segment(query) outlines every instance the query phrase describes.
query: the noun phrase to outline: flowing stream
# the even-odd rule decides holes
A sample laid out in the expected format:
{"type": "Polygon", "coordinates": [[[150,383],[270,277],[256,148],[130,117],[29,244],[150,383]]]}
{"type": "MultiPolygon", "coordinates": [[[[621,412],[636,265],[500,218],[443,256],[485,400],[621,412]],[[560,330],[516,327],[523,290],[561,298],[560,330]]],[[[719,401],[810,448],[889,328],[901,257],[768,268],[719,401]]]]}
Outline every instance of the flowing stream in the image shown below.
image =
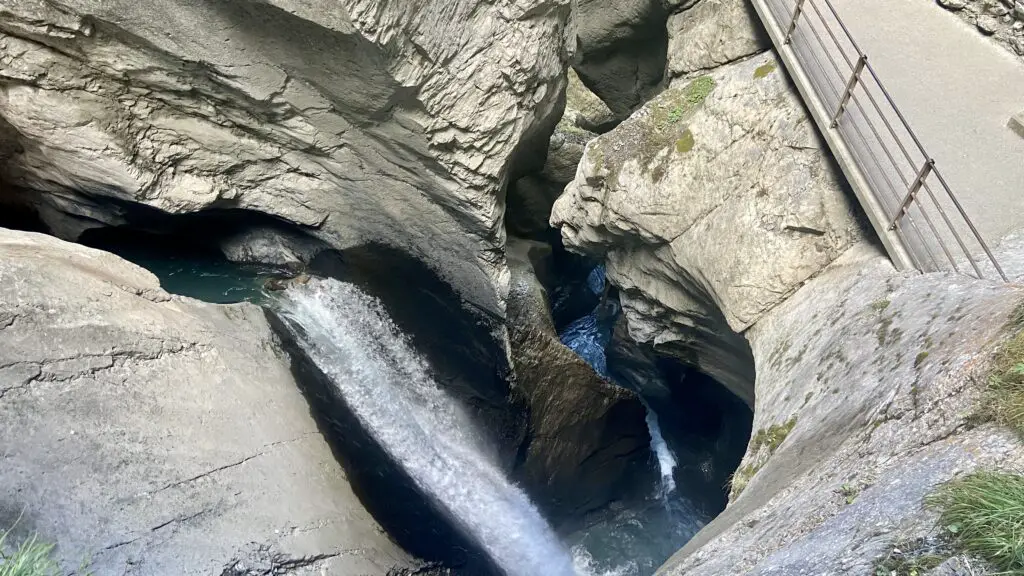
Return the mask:
{"type": "Polygon", "coordinates": [[[352,285],[331,279],[313,279],[303,286],[296,286],[282,293],[276,305],[317,367],[333,381],[363,426],[373,434],[394,461],[400,464],[424,493],[445,510],[466,535],[474,540],[508,576],[581,576],[589,573],[586,554],[578,553],[576,562],[524,492],[507,480],[475,433],[473,425],[457,404],[442,391],[429,375],[428,367],[390,319],[379,301],[352,285]]]}

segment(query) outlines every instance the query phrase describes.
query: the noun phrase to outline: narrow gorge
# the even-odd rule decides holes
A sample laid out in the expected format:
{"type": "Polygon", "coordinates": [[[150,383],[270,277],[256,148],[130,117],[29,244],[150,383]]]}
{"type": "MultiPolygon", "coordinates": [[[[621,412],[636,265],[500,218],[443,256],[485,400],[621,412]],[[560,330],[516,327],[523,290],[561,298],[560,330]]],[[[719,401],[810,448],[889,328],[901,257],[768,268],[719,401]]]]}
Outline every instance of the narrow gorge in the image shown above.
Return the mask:
{"type": "Polygon", "coordinates": [[[992,560],[964,551],[931,501],[945,483],[979,471],[1020,472],[1024,451],[1015,421],[992,413],[990,388],[1024,335],[1024,228],[991,241],[1010,282],[895,269],[777,54],[750,0],[0,0],[0,576],[236,576],[322,574],[353,576],[955,575],[992,560]]]}

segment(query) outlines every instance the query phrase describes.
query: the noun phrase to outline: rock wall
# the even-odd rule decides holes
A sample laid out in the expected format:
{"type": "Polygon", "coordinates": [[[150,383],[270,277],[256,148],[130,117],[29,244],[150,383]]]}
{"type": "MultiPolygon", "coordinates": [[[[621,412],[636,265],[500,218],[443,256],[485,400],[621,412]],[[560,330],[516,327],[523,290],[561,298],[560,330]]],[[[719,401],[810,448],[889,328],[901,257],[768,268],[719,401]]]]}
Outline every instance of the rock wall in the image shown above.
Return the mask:
{"type": "Polygon", "coordinates": [[[980,33],[991,38],[1015,55],[1024,58],[1024,3],[1019,0],[936,0],[937,4],[956,14],[965,21],[977,28],[980,33]]]}
{"type": "Polygon", "coordinates": [[[669,73],[679,75],[668,88],[615,129],[588,144],[576,178],[554,205],[551,224],[560,227],[566,246],[607,259],[609,280],[620,288],[631,337],[673,354],[716,378],[748,402],[753,404],[753,365],[745,340],[739,335],[863,237],[862,228],[839,175],[802,104],[771,53],[750,54],[764,48],[764,38],[748,6],[740,1],[694,6],[671,17],[673,51],[669,53],[669,73]],[[722,18],[736,20],[731,27],[720,26],[722,18]],[[698,49],[687,45],[686,37],[698,43],[698,49]]]}
{"type": "Polygon", "coordinates": [[[89,227],[122,222],[125,211],[110,204],[111,198],[180,214],[210,208],[242,208],[264,212],[305,227],[338,249],[375,241],[398,247],[429,263],[480,308],[501,314],[508,278],[503,262],[503,190],[510,163],[555,123],[566,63],[573,48],[569,0],[507,0],[483,6],[475,0],[448,2],[287,0],[206,2],[196,1],[12,0],[0,10],[0,130],[5,138],[3,180],[33,192],[27,196],[58,235],[72,239],[89,227]]]}
{"type": "MultiPolygon", "coordinates": [[[[735,478],[730,506],[659,570],[658,575],[777,574],[876,574],[876,564],[896,550],[911,552],[921,538],[937,536],[936,512],[924,505],[924,499],[939,483],[976,469],[1019,469],[1024,453],[1020,438],[992,423],[978,423],[976,406],[987,380],[986,367],[993,350],[1007,333],[1007,320],[1024,307],[1022,284],[1003,285],[950,274],[897,273],[878,249],[863,243],[849,251],[747,331],[758,367],[753,441],[735,478]]],[[[1014,262],[1018,282],[1024,275],[1020,262],[1024,244],[1019,238],[996,254],[1007,264],[1014,262]]]]}
{"type": "Polygon", "coordinates": [[[518,386],[530,403],[529,424],[517,472],[524,485],[556,524],[568,519],[579,521],[587,512],[602,509],[625,494],[630,487],[648,485],[641,481],[645,473],[653,472],[645,410],[636,394],[607,381],[579,356],[560,341],[553,322],[547,290],[538,278],[536,268],[543,270],[550,257],[550,247],[543,243],[510,238],[508,259],[512,277],[512,287],[509,298],[510,342],[518,386]]]}
{"type": "Polygon", "coordinates": [[[588,87],[603,100],[620,119],[627,116],[659,88],[663,78],[667,38],[664,24],[669,4],[677,4],[680,0],[579,0],[577,16],[578,28],[579,60],[574,67],[588,87]]]}
{"type": "MultiPolygon", "coordinates": [[[[987,360],[1006,332],[1006,322],[1024,303],[1021,284],[1000,285],[951,274],[899,274],[874,244],[803,107],[766,44],[748,4],[704,1],[676,10],[669,19],[668,88],[613,130],[588,144],[576,177],[555,204],[551,219],[570,248],[606,259],[609,280],[620,289],[630,337],[691,363],[723,383],[754,406],[754,431],[743,462],[731,480],[730,506],[659,570],[658,575],[785,574],[875,574],[879,560],[936,533],[935,512],[923,505],[924,497],[939,483],[977,468],[1019,469],[1024,447],[1010,432],[976,420],[987,360]]],[[[1021,280],[1023,235],[1004,243],[997,256],[1021,280]]]]}
{"type": "Polygon", "coordinates": [[[382,575],[414,565],[362,507],[318,428],[260,309],[250,304],[216,306],[166,294],[153,275],[110,254],[40,235],[0,229],[0,418],[4,463],[0,470],[0,531],[14,526],[14,541],[32,532],[55,544],[65,572],[79,569],[84,559],[93,573],[157,576],[267,574],[302,569],[326,573],[382,575]]]}

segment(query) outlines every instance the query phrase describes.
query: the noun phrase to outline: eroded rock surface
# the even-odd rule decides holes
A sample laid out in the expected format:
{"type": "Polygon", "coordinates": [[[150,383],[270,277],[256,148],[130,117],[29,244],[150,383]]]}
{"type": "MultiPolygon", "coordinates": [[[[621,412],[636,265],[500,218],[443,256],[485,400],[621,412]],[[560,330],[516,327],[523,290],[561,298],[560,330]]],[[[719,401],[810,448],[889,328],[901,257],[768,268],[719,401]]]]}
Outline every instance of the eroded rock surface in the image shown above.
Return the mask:
{"type": "Polygon", "coordinates": [[[967,23],[975,26],[980,34],[990,37],[1013,54],[1024,59],[1024,3],[1020,0],[936,0],[938,5],[956,14],[967,23]]]}
{"type": "Polygon", "coordinates": [[[659,0],[579,0],[577,19],[581,60],[574,67],[588,86],[621,118],[626,117],[658,89],[664,74],[667,34],[665,23],[668,14],[667,5],[675,2],[659,0]]]}
{"type": "Polygon", "coordinates": [[[122,215],[104,201],[112,197],[178,214],[213,208],[241,208],[264,212],[310,229],[337,249],[377,241],[405,250],[427,262],[479,307],[501,314],[508,276],[502,261],[502,188],[515,152],[551,127],[576,33],[568,28],[569,0],[507,0],[482,6],[477,0],[410,2],[295,0],[200,2],[193,1],[13,0],[0,9],[0,130],[9,139],[2,178],[19,187],[42,193],[29,196],[53,230],[71,239],[89,227],[121,223],[122,215]]]}
{"type": "Polygon", "coordinates": [[[536,267],[541,267],[550,250],[546,244],[509,238],[509,263],[512,279],[509,301],[511,353],[519,391],[526,396],[530,405],[529,424],[520,472],[530,492],[560,521],[566,518],[579,519],[583,513],[601,508],[623,494],[624,489],[637,484],[639,475],[650,469],[650,436],[646,426],[644,408],[635,393],[605,380],[579,356],[560,341],[551,318],[547,292],[537,276],[536,267]]]}
{"type": "Polygon", "coordinates": [[[555,204],[550,223],[560,227],[567,247],[606,258],[609,280],[619,288],[631,335],[639,342],[650,342],[711,374],[750,403],[753,399],[751,366],[741,333],[860,239],[862,232],[839,176],[800,101],[770,52],[720,67],[703,76],[679,80],[612,131],[589,143],[576,178],[555,204]]]}
{"type": "MultiPolygon", "coordinates": [[[[665,575],[702,574],[875,574],[874,564],[896,549],[908,549],[916,539],[936,533],[936,511],[923,505],[924,497],[940,483],[977,469],[1019,469],[1024,453],[1019,438],[991,423],[979,425],[975,417],[990,354],[1007,333],[1007,320],[1024,306],[1024,292],[1019,284],[1003,285],[950,274],[899,274],[875,248],[863,244],[848,252],[747,331],[758,366],[754,430],[773,433],[776,440],[751,446],[738,473],[743,490],[734,490],[730,506],[658,572],[665,575]]],[[[1021,254],[1022,244],[1017,241],[1000,254],[1021,254]]]]}
{"type": "Polygon", "coordinates": [[[153,275],[110,254],[74,245],[46,236],[0,229],[0,442],[4,456],[0,476],[0,531],[13,526],[16,541],[30,531],[55,544],[65,570],[77,570],[84,559],[95,574],[189,575],[277,573],[383,574],[413,566],[406,554],[392,543],[358,501],[317,427],[259,308],[248,304],[217,306],[166,294],[153,275]]]}

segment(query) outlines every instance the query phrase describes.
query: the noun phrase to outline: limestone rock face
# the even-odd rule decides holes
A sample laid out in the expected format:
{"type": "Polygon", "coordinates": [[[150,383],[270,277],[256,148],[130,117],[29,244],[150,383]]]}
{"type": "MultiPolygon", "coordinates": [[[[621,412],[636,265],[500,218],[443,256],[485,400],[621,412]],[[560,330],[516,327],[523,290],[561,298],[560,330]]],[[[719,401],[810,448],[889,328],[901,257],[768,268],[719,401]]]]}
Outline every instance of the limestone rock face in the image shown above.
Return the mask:
{"type": "Polygon", "coordinates": [[[311,238],[268,227],[256,227],[231,235],[220,242],[220,249],[226,259],[233,262],[259,264],[264,264],[295,269],[300,269],[308,264],[323,247],[311,238]]]}
{"type": "Polygon", "coordinates": [[[259,308],[248,304],[216,306],[166,294],[153,275],[114,256],[41,235],[0,229],[0,417],[4,464],[0,469],[0,530],[16,524],[12,538],[18,540],[30,531],[55,544],[65,571],[75,570],[88,558],[91,573],[170,576],[222,574],[276,573],[288,566],[335,574],[383,574],[410,566],[409,558],[387,538],[357,499],[317,427],[259,308]]]}
{"type": "Polygon", "coordinates": [[[551,224],[560,227],[567,247],[607,258],[609,280],[622,290],[622,302],[632,336],[640,342],[650,342],[699,367],[752,402],[751,374],[748,369],[737,372],[737,353],[747,348],[738,335],[862,237],[861,228],[828,155],[804,109],[770,53],[718,68],[708,75],[677,82],[612,131],[589,143],[576,177],[553,207],[551,224]]]}
{"type": "Polygon", "coordinates": [[[650,437],[646,426],[644,407],[634,393],[604,380],[581,357],[560,342],[551,317],[547,293],[537,274],[550,250],[546,244],[509,238],[509,264],[513,280],[509,300],[511,354],[519,388],[530,404],[529,426],[520,473],[531,493],[539,496],[543,506],[557,518],[574,517],[606,505],[622,493],[624,488],[636,484],[638,474],[650,468],[650,437]]]}
{"type": "Polygon", "coordinates": [[[661,0],[579,0],[577,19],[581,60],[574,67],[585,83],[622,119],[655,92],[663,77],[667,42],[665,23],[667,16],[666,3],[661,0]]]}
{"type": "MultiPolygon", "coordinates": [[[[778,429],[789,430],[768,446],[753,441],[737,474],[744,486],[733,490],[730,506],[659,570],[658,575],[719,574],[873,574],[876,563],[897,549],[913,553],[913,541],[942,531],[935,525],[937,513],[922,502],[938,484],[978,469],[1020,470],[1024,449],[1016,435],[991,423],[978,425],[975,420],[991,354],[1011,329],[1006,322],[1024,306],[1024,295],[1018,285],[1002,285],[947,273],[899,274],[877,249],[864,243],[851,249],[793,295],[762,318],[747,332],[758,367],[753,437],[778,429]]],[[[1009,263],[1024,247],[1020,239],[996,254],[1009,263]]],[[[1024,279],[1024,267],[1011,274],[1024,279]]]]}
{"type": "Polygon", "coordinates": [[[506,0],[484,5],[476,0],[382,1],[279,0],[218,2],[131,0],[12,0],[0,15],[0,132],[15,137],[1,177],[16,186],[43,193],[32,197],[55,230],[71,238],[87,227],[121,222],[109,199],[148,205],[175,214],[212,208],[240,208],[267,213],[308,228],[339,249],[376,240],[405,250],[430,264],[478,306],[500,314],[508,278],[500,256],[503,243],[501,191],[516,149],[552,125],[575,33],[569,29],[570,0],[506,0]]]}
{"type": "Polygon", "coordinates": [[[672,78],[714,68],[769,49],[770,41],[749,0],[704,0],[685,11],[675,13],[668,19],[668,73],[672,78]]]}
{"type": "Polygon", "coordinates": [[[567,184],[573,180],[586,144],[601,132],[609,130],[619,121],[604,102],[583,85],[576,73],[571,69],[567,72],[568,80],[564,113],[559,120],[549,141],[544,164],[538,172],[524,175],[511,185],[507,196],[506,223],[509,232],[523,238],[547,238],[550,230],[549,221],[552,205],[567,184]]]}

